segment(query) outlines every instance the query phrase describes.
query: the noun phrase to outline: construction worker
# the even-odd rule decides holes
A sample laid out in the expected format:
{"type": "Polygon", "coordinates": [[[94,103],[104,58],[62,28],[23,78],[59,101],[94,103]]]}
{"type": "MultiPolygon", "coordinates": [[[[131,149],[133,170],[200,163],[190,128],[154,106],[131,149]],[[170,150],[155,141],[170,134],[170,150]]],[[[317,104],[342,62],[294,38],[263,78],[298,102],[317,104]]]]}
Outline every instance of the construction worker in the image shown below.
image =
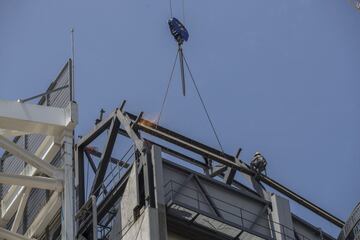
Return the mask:
{"type": "Polygon", "coordinates": [[[260,152],[256,152],[253,157],[250,164],[251,168],[257,172],[259,174],[261,174],[264,170],[266,175],[266,167],[267,163],[266,159],[262,156],[260,152]]]}

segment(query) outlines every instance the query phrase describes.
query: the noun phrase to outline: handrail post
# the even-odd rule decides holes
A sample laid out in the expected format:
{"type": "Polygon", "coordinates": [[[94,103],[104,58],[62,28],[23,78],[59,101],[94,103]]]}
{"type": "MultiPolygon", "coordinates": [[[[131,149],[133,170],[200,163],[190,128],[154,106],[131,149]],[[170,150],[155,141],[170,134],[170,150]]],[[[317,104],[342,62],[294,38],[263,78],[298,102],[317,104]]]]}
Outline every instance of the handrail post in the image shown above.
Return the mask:
{"type": "Polygon", "coordinates": [[[91,196],[92,204],[92,211],[93,227],[93,239],[96,240],[97,240],[97,211],[96,200],[96,196],[94,195],[91,196]]]}

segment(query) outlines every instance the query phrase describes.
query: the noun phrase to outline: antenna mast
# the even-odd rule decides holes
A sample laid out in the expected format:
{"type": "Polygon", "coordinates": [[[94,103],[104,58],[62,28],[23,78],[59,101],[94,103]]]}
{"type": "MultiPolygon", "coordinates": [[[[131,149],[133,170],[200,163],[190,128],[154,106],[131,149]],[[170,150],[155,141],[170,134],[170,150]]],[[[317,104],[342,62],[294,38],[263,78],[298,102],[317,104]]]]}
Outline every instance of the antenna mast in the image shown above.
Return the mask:
{"type": "Polygon", "coordinates": [[[72,77],[70,83],[71,101],[74,101],[75,97],[74,85],[75,73],[74,69],[75,61],[75,51],[74,34],[74,28],[71,28],[70,32],[71,38],[71,64],[72,62],[71,71],[72,71],[71,74],[72,77]]]}

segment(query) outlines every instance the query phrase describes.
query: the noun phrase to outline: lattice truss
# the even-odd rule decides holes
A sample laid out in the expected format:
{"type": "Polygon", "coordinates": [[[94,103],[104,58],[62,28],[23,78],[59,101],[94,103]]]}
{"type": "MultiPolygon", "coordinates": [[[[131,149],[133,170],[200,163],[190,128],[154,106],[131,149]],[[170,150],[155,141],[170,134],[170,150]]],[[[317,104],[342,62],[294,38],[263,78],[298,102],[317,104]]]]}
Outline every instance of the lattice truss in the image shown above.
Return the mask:
{"type": "Polygon", "coordinates": [[[72,102],[71,91],[71,60],[69,60],[58,76],[45,93],[25,100],[11,101],[0,100],[0,147],[3,151],[1,162],[0,180],[1,188],[1,216],[0,239],[34,239],[39,238],[49,224],[61,213],[62,219],[61,228],[63,239],[73,239],[74,233],[74,223],[73,219],[74,211],[72,151],[73,147],[73,131],[77,123],[77,104],[72,102]],[[31,103],[35,98],[40,98],[39,103],[31,103]]]}

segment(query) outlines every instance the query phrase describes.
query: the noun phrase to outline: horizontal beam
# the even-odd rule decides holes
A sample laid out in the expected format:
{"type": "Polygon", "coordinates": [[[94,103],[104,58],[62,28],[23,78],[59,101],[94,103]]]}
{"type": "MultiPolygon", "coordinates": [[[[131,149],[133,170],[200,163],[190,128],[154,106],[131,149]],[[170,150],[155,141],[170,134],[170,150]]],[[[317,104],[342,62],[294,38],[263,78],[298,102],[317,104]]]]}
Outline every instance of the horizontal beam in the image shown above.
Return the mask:
{"type": "Polygon", "coordinates": [[[1,172],[0,173],[0,183],[2,184],[15,185],[28,187],[33,188],[43,189],[55,191],[62,191],[63,187],[63,184],[61,180],[46,177],[32,176],[16,175],[8,174],[1,172]]]}
{"type": "MultiPolygon", "coordinates": [[[[95,149],[87,148],[83,149],[85,150],[85,154],[87,153],[96,157],[101,158],[102,155],[103,154],[95,149]]],[[[125,168],[129,167],[129,164],[124,162],[124,161],[118,159],[113,157],[111,157],[110,160],[112,163],[120,166],[124,166],[125,168]]]]}
{"type": "MultiPolygon", "coordinates": [[[[227,154],[210,147],[172,131],[155,124],[145,119],[141,119],[138,123],[138,128],[143,131],[147,133],[162,139],[196,153],[206,157],[217,161],[223,164],[234,168],[242,172],[246,173],[250,175],[255,175],[255,172],[248,167],[240,166],[237,163],[236,165],[234,156],[227,154]]],[[[127,114],[132,120],[136,120],[136,116],[128,113],[127,114]]]]}
{"type": "Polygon", "coordinates": [[[27,151],[11,141],[6,138],[2,136],[0,136],[0,147],[17,157],[38,169],[38,170],[47,175],[54,178],[63,179],[63,171],[42,160],[33,154],[27,151]]]}
{"type": "Polygon", "coordinates": [[[70,103],[68,107],[64,108],[59,108],[40,105],[24,103],[13,101],[8,101],[0,100],[0,133],[7,135],[15,134],[19,136],[19,132],[27,133],[40,134],[54,136],[60,135],[65,128],[74,128],[77,122],[77,105],[74,103],[70,103]]]}
{"type": "Polygon", "coordinates": [[[17,240],[34,240],[36,239],[26,237],[23,235],[15,233],[3,228],[0,228],[0,239],[17,240]]]}
{"type": "MultiPolygon", "coordinates": [[[[250,176],[254,176],[256,173],[247,166],[243,161],[239,160],[239,161],[245,164],[241,166],[234,161],[234,156],[229,155],[191,139],[155,124],[145,119],[141,119],[137,124],[138,129],[157,137],[196,153],[214,160],[227,166],[233,168],[250,176]]],[[[344,226],[344,221],[336,217],[298,194],[297,194],[281,184],[270,178],[264,175],[260,174],[260,180],[264,183],[288,197],[294,201],[307,208],[340,228],[344,226]]],[[[127,112],[132,121],[136,121],[136,116],[127,112]]]]}
{"type": "MultiPolygon", "coordinates": [[[[195,165],[203,169],[207,169],[208,167],[205,163],[201,162],[186,155],[176,151],[161,144],[157,143],[154,142],[146,138],[144,138],[142,139],[146,142],[148,142],[153,145],[159,146],[163,152],[172,156],[180,159],[195,165]]],[[[118,134],[129,138],[129,136],[126,131],[120,128],[119,127],[118,134]]]]}
{"type": "Polygon", "coordinates": [[[312,211],[340,228],[344,227],[345,222],[336,217],[325,210],[316,205],[289,189],[282,185],[276,181],[264,175],[261,175],[260,180],[264,183],[268,185],[270,187],[282,193],[287,196],[291,199],[312,211]]]}

